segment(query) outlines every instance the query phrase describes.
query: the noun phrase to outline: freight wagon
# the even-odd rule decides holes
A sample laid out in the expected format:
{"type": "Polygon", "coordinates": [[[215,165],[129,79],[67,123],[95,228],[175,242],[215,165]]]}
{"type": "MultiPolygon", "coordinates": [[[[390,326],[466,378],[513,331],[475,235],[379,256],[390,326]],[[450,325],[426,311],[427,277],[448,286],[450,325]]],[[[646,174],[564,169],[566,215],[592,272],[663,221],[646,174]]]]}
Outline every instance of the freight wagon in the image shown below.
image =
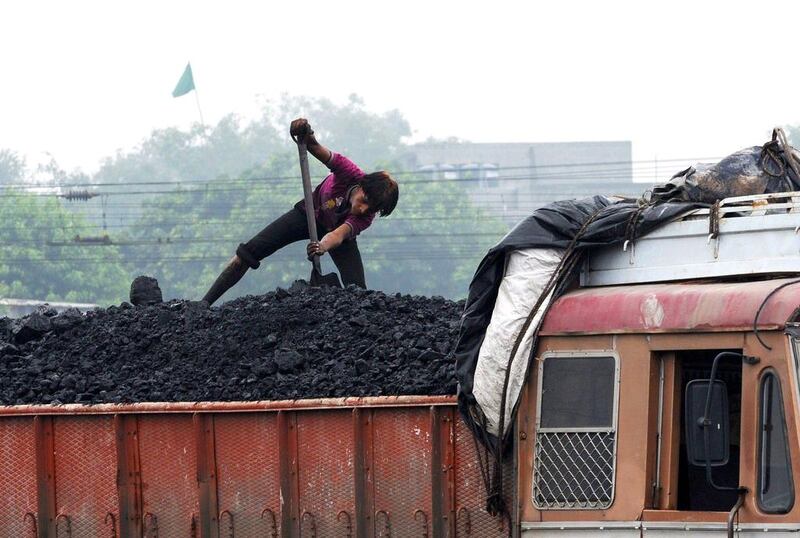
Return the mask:
{"type": "Polygon", "coordinates": [[[755,212],[720,224],[720,235],[669,257],[660,271],[687,279],[681,282],[653,282],[653,261],[640,265],[650,247],[666,253],[677,232],[684,246],[693,244],[685,221],[641,241],[634,260],[628,247],[589,258],[584,285],[555,300],[542,324],[534,363],[525,379],[514,430],[513,454],[507,465],[510,524],[486,514],[480,448],[458,414],[454,397],[392,397],[261,402],[151,403],[116,405],[14,406],[0,409],[0,537],[203,537],[298,537],[595,536],[796,535],[800,530],[800,504],[796,503],[800,478],[800,283],[772,271],[800,273],[787,259],[800,253],[799,214],[781,205],[781,215],[755,212]],[[762,229],[784,243],[770,246],[763,238],[751,248],[784,253],[761,269],[736,257],[748,258],[731,227],[749,223],[743,238],[762,229]],[[702,275],[708,265],[729,263],[728,277],[702,275]],[[695,264],[694,274],[676,273],[695,264]]]}

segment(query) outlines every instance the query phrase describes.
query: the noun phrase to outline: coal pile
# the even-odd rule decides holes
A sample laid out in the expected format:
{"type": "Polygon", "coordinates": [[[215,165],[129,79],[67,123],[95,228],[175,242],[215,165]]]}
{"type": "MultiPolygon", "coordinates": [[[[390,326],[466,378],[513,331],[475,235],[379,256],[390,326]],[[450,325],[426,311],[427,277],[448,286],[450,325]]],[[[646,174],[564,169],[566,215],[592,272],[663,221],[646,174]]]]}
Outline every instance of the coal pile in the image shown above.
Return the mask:
{"type": "Polygon", "coordinates": [[[0,317],[0,405],[55,403],[121,403],[132,402],[265,400],[357,396],[455,394],[456,386],[453,355],[463,302],[356,289],[312,288],[297,282],[291,289],[237,299],[211,309],[204,303],[182,301],[136,306],[127,303],[82,314],[74,309],[59,313],[46,307],[18,321],[0,317]]]}

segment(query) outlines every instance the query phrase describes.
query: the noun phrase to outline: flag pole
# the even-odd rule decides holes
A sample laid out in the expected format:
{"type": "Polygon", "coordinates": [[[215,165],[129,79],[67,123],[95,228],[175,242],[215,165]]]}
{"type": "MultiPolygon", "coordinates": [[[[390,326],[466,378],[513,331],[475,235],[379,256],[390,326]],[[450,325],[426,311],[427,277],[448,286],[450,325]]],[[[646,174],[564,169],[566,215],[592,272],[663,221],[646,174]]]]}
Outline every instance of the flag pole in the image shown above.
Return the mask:
{"type": "Polygon", "coordinates": [[[194,91],[196,99],[196,102],[199,114],[200,116],[201,124],[205,129],[205,123],[203,117],[202,111],[200,106],[199,95],[196,87],[195,86],[194,91]]]}

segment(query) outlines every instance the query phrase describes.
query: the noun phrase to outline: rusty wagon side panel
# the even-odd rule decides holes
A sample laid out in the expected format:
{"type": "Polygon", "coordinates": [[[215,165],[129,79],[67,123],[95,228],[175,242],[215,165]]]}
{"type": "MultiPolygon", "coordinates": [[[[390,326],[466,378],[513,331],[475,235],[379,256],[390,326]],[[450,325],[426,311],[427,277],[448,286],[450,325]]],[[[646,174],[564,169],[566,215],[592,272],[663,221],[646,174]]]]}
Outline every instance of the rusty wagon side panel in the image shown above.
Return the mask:
{"type": "Polygon", "coordinates": [[[454,397],[380,397],[279,402],[136,404],[124,405],[14,406],[0,409],[0,538],[125,537],[191,538],[442,536],[507,536],[508,530],[484,511],[484,494],[477,454],[471,436],[458,415],[454,397]]]}

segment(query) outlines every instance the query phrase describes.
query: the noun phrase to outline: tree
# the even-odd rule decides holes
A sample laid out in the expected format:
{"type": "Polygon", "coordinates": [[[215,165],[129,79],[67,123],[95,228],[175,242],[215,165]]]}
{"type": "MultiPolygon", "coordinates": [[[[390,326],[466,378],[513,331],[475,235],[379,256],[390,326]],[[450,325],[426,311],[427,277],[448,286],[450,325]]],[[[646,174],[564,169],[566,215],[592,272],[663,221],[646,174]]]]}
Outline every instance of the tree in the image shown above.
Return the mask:
{"type": "Polygon", "coordinates": [[[129,279],[115,247],[86,246],[75,240],[87,224],[81,216],[64,209],[56,197],[7,190],[0,195],[0,263],[0,297],[9,297],[55,301],[86,302],[105,304],[123,301],[127,295],[129,279]]]}
{"type": "Polygon", "coordinates": [[[240,118],[232,114],[222,118],[216,126],[208,127],[196,123],[187,132],[174,127],[156,130],[135,149],[128,152],[118,152],[115,156],[104,159],[99,170],[93,177],[93,181],[99,183],[122,183],[127,185],[157,181],[186,181],[209,180],[224,176],[231,176],[265,161],[266,157],[279,148],[284,148],[286,144],[275,128],[268,123],[258,122],[242,126],[240,118]]]}
{"type": "Polygon", "coordinates": [[[346,154],[366,169],[373,169],[380,162],[397,158],[404,148],[404,139],[412,134],[409,124],[398,110],[391,110],[378,115],[365,110],[363,99],[352,93],[345,105],[339,107],[326,98],[293,97],[284,95],[276,113],[280,124],[288,126],[290,121],[297,117],[304,116],[310,119],[318,138],[336,150],[346,154]]]}
{"type": "Polygon", "coordinates": [[[0,185],[6,185],[20,182],[26,169],[25,160],[16,153],[8,149],[0,149],[0,185]]]}

